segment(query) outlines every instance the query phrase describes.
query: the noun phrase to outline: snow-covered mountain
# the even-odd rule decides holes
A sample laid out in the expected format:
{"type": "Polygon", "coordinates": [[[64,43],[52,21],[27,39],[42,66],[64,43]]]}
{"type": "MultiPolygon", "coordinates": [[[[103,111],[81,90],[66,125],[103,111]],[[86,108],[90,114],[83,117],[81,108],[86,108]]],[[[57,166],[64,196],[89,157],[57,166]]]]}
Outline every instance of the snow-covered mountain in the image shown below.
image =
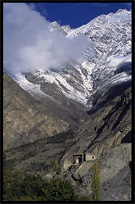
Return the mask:
{"type": "Polygon", "coordinates": [[[66,106],[72,101],[72,103],[80,104],[84,107],[90,108],[92,103],[92,95],[98,91],[101,92],[113,85],[121,83],[131,79],[131,11],[123,10],[119,9],[116,13],[111,13],[107,15],[102,15],[94,19],[87,24],[80,27],[76,29],[71,29],[70,26],[61,26],[56,22],[51,23],[50,29],[53,33],[53,30],[57,30],[68,38],[74,38],[79,35],[84,35],[88,37],[91,42],[94,51],[91,51],[91,47],[88,46],[86,50],[82,53],[82,57],[79,62],[69,62],[63,66],[57,69],[52,68],[44,72],[38,71],[34,73],[23,73],[15,79],[20,86],[27,91],[32,95],[37,98],[41,100],[45,99],[46,97],[56,101],[56,102],[66,106]]]}

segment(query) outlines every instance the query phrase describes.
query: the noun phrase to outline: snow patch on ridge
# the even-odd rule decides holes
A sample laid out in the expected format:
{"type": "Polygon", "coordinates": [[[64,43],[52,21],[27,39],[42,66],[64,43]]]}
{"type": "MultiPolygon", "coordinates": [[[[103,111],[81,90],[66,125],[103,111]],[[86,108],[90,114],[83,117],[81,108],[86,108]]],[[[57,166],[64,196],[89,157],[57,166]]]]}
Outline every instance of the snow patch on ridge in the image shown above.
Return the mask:
{"type": "Polygon", "coordinates": [[[117,66],[121,63],[122,63],[126,62],[131,61],[131,55],[126,55],[128,56],[112,56],[109,58],[108,58],[107,62],[109,66],[117,66]]]}
{"type": "Polygon", "coordinates": [[[40,85],[34,84],[28,81],[23,74],[20,74],[19,76],[18,74],[15,80],[20,86],[22,88],[25,90],[37,99],[42,98],[47,98],[54,101],[54,99],[48,95],[46,94],[42,91],[41,92],[40,85]]]}
{"type": "MultiPolygon", "coordinates": [[[[80,74],[79,76],[82,80],[83,84],[80,84],[79,81],[76,81],[74,80],[75,85],[81,89],[79,90],[76,89],[68,83],[68,80],[71,80],[71,78],[70,74],[73,74],[74,76],[74,70],[73,71],[73,72],[66,74],[66,75],[61,72],[57,73],[58,72],[53,72],[48,70],[46,73],[40,72],[35,73],[34,76],[36,76],[39,80],[40,78],[40,83],[42,83],[47,82],[52,84],[56,84],[61,92],[62,93],[68,98],[70,98],[76,101],[77,101],[82,104],[85,105],[87,104],[87,98],[89,95],[89,91],[92,89],[90,81],[91,80],[90,73],[88,76],[84,76],[84,75],[82,72],[80,65],[76,65],[74,69],[75,69],[77,69],[80,74]],[[63,88],[64,86],[65,88],[65,89],[63,88]],[[61,85],[62,83],[62,87],[61,85]]],[[[87,63],[83,62],[83,66],[85,66],[85,64],[87,63]]],[[[38,88],[40,88],[39,85],[38,88]]],[[[88,67],[87,68],[89,71],[88,67]]]]}

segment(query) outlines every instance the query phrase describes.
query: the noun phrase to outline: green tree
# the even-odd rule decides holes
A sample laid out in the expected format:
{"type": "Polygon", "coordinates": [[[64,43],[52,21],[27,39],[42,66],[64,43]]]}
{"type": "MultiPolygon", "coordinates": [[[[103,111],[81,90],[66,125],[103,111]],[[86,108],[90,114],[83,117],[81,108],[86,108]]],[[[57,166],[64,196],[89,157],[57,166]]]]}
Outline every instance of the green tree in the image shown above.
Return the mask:
{"type": "MultiPolygon", "coordinates": [[[[11,201],[73,201],[75,196],[74,195],[74,190],[72,185],[70,181],[61,179],[62,178],[54,178],[50,180],[43,179],[41,176],[37,175],[26,174],[23,170],[19,170],[10,168],[10,165],[9,160],[6,160],[6,156],[4,154],[3,163],[3,196],[4,200],[11,201]]],[[[55,170],[59,170],[59,166],[57,161],[54,161],[53,165],[55,170]]]]}
{"type": "Polygon", "coordinates": [[[50,168],[49,169],[50,172],[54,172],[55,171],[59,172],[60,170],[60,166],[57,159],[54,159],[50,168]]]}
{"type": "Polygon", "coordinates": [[[46,182],[44,188],[42,188],[42,191],[44,191],[44,196],[47,200],[48,201],[72,201],[74,197],[74,194],[73,187],[70,181],[61,179],[62,178],[54,178],[50,180],[51,181],[46,182]]]}
{"type": "Polygon", "coordinates": [[[91,185],[92,189],[93,193],[92,191],[92,196],[94,201],[100,201],[101,199],[101,188],[100,177],[100,173],[98,165],[98,161],[96,160],[93,167],[93,171],[92,184],[91,185]]]}
{"type": "Polygon", "coordinates": [[[74,197],[74,201],[92,201],[91,197],[87,196],[84,196],[80,195],[82,196],[77,195],[75,196],[74,197]]]}
{"type": "Polygon", "coordinates": [[[50,180],[45,180],[40,176],[36,175],[24,174],[26,173],[20,170],[8,171],[8,168],[4,175],[3,195],[4,200],[13,201],[73,201],[74,196],[74,192],[73,187],[70,181],[61,179],[62,178],[54,178],[50,180]]]}

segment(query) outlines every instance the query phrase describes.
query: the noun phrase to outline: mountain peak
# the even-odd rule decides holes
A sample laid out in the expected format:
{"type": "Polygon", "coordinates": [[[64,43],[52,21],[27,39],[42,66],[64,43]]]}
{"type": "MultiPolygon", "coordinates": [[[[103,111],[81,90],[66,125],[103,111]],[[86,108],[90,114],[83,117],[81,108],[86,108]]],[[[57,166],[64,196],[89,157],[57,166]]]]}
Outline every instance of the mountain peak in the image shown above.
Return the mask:
{"type": "Polygon", "coordinates": [[[54,27],[58,26],[59,28],[60,24],[56,21],[55,21],[51,23],[51,26],[54,27]]]}
{"type": "Polygon", "coordinates": [[[68,34],[64,31],[66,30],[62,28],[64,27],[60,26],[60,24],[56,21],[55,21],[51,23],[50,26],[50,30],[53,31],[60,31],[63,35],[67,35],[68,34]]]}
{"type": "Polygon", "coordinates": [[[120,13],[125,12],[126,13],[131,12],[126,9],[120,9],[115,13],[120,13]]]}

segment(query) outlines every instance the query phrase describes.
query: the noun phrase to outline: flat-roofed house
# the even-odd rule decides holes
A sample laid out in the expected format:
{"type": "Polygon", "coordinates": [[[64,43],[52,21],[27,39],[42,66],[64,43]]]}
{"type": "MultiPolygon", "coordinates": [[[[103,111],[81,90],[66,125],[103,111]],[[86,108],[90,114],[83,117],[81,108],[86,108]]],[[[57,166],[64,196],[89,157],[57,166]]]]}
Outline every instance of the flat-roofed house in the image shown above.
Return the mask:
{"type": "Polygon", "coordinates": [[[91,153],[76,153],[74,154],[73,155],[73,164],[77,164],[81,163],[85,161],[89,161],[94,160],[96,159],[96,155],[91,153]]]}

